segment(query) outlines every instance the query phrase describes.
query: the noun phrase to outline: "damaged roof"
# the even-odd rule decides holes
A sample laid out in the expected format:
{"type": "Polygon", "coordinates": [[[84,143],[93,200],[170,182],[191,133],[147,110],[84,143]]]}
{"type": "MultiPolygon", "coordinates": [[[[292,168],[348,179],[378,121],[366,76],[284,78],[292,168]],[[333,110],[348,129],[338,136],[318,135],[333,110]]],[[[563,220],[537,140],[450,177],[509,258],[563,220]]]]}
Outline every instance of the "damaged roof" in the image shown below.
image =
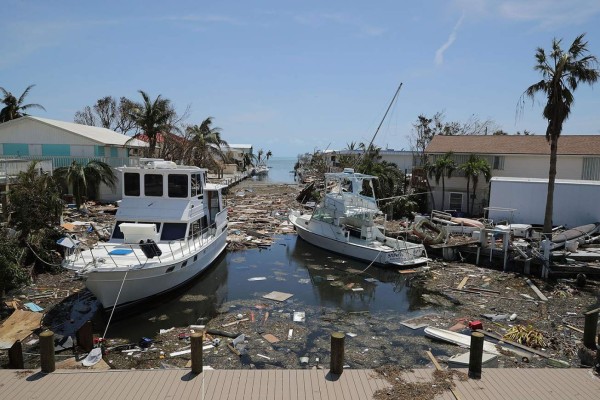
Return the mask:
{"type": "MultiPolygon", "coordinates": [[[[550,144],[546,139],[545,135],[460,135],[456,136],[436,135],[426,148],[425,153],[448,153],[446,152],[473,154],[521,154],[550,155],[550,144]]],[[[600,135],[561,135],[558,141],[558,155],[589,155],[600,156],[600,135]]]]}

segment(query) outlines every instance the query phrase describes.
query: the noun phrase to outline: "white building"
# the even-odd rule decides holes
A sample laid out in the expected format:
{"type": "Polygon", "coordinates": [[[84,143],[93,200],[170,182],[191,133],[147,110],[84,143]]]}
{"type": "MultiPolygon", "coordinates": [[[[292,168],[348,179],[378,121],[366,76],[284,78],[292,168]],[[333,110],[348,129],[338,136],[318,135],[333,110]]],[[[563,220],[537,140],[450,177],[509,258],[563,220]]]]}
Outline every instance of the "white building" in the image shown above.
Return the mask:
{"type": "MultiPolygon", "coordinates": [[[[74,161],[85,164],[91,160],[100,160],[114,167],[133,164],[137,163],[136,150],[149,144],[104,128],[30,116],[26,116],[0,124],[0,159],[33,160],[51,160],[52,170],[61,167],[70,165],[74,161]]],[[[117,199],[118,188],[113,191],[101,187],[100,196],[102,200],[112,201],[117,199]]]]}

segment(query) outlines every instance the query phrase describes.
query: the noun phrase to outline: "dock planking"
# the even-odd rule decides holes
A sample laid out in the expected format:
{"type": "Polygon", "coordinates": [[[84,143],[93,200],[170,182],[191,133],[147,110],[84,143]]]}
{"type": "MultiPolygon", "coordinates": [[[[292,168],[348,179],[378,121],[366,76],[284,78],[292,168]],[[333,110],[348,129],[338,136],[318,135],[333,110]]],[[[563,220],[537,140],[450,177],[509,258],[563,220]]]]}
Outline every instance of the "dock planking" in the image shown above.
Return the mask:
{"type": "MultiPolygon", "coordinates": [[[[43,374],[36,370],[5,370],[0,370],[0,399],[8,398],[17,400],[41,397],[51,399],[72,400],[84,398],[88,400],[125,398],[138,399],[163,399],[168,398],[214,400],[220,399],[303,400],[348,400],[372,398],[376,390],[389,388],[390,384],[372,370],[346,370],[339,376],[330,374],[328,370],[321,369],[301,370],[274,369],[270,370],[207,370],[196,376],[188,369],[144,370],[58,370],[50,374],[43,374]]],[[[483,370],[482,379],[461,381],[454,378],[454,391],[460,399],[490,400],[512,398],[545,399],[577,399],[600,398],[600,378],[587,369],[533,369],[489,368],[483,370]]],[[[404,372],[406,382],[427,382],[433,380],[433,369],[417,369],[404,372]]],[[[448,391],[437,396],[436,399],[455,399],[454,395],[448,391]]]]}

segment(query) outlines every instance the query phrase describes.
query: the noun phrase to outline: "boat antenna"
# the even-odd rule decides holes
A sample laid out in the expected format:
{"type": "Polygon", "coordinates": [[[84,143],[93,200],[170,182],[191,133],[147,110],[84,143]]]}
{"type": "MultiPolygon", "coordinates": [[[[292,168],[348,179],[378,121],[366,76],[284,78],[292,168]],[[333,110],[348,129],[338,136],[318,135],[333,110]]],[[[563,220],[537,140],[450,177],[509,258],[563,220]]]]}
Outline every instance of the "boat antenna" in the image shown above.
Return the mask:
{"type": "MultiPolygon", "coordinates": [[[[368,146],[363,154],[363,157],[366,153],[366,152],[370,150],[373,143],[386,117],[388,113],[395,101],[400,91],[403,84],[402,82],[401,82],[396,91],[389,105],[372,138],[368,146]]],[[[355,163],[355,167],[357,165],[361,158],[362,157],[358,157],[355,163]]]]}

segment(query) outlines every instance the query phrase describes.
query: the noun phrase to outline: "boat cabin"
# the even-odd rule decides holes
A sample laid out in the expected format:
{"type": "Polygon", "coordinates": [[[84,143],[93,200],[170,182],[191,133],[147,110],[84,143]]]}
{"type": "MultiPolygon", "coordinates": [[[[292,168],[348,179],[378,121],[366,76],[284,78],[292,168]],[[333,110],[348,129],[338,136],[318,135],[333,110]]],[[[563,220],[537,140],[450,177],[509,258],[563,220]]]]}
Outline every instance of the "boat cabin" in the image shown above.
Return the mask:
{"type": "Polygon", "coordinates": [[[214,225],[217,214],[223,210],[223,202],[220,185],[209,184],[206,180],[206,170],[193,166],[180,166],[173,162],[160,159],[149,159],[141,158],[139,167],[119,167],[123,180],[122,198],[117,215],[117,220],[110,240],[121,240],[125,243],[138,243],[144,240],[167,242],[201,234],[214,225]]]}

